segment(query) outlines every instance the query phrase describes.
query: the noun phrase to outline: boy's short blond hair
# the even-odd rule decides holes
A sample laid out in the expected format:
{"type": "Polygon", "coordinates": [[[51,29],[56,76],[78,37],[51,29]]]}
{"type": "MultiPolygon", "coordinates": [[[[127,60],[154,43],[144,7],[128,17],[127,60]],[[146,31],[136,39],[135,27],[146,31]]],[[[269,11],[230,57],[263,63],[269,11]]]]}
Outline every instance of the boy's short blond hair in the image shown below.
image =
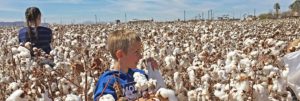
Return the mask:
{"type": "Polygon", "coordinates": [[[141,42],[141,40],[139,36],[134,32],[129,30],[117,30],[113,32],[108,35],[108,43],[107,41],[108,47],[108,51],[109,49],[111,56],[112,54],[113,59],[117,59],[116,55],[116,51],[119,50],[121,50],[125,52],[126,53],[128,52],[128,48],[134,43],[137,42],[141,42]]]}

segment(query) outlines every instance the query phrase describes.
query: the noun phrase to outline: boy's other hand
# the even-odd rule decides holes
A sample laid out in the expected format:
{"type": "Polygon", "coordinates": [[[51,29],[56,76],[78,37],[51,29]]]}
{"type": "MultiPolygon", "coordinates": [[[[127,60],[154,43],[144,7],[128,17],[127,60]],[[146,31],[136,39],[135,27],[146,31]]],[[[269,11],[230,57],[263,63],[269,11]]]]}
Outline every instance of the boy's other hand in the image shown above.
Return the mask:
{"type": "Polygon", "coordinates": [[[153,58],[151,57],[147,59],[148,63],[150,62],[150,64],[153,70],[158,69],[158,64],[156,60],[153,58]]]}

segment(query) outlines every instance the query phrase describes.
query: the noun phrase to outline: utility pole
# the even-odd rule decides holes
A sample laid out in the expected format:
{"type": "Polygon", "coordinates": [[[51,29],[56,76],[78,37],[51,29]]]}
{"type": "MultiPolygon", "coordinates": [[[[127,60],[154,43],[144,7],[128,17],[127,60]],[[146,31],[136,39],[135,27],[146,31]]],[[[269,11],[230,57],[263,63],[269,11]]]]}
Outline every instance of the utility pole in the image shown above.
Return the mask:
{"type": "Polygon", "coordinates": [[[184,9],[184,21],[186,21],[186,11],[184,9]]]}
{"type": "Polygon", "coordinates": [[[254,18],[256,15],[256,9],[254,9],[254,18]]]}
{"type": "Polygon", "coordinates": [[[211,10],[211,20],[213,20],[213,10],[211,10]]]}
{"type": "Polygon", "coordinates": [[[208,18],[207,18],[209,21],[210,17],[210,10],[208,10],[208,18]]]}
{"type": "Polygon", "coordinates": [[[124,18],[125,22],[127,22],[127,17],[126,12],[124,16],[125,20],[124,18]]]}
{"type": "Polygon", "coordinates": [[[204,12],[202,12],[202,20],[204,20],[204,12]]]}
{"type": "Polygon", "coordinates": [[[95,13],[95,24],[97,24],[97,15],[95,13]]]}

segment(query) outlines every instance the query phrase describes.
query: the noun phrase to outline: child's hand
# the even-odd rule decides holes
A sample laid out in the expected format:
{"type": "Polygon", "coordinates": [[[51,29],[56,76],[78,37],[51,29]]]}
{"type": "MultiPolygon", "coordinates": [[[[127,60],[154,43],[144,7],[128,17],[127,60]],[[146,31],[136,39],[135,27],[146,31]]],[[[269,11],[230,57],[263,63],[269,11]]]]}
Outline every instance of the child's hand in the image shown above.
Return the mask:
{"type": "Polygon", "coordinates": [[[158,69],[158,64],[156,60],[154,58],[151,57],[147,59],[146,60],[148,64],[149,62],[153,70],[158,69]]]}

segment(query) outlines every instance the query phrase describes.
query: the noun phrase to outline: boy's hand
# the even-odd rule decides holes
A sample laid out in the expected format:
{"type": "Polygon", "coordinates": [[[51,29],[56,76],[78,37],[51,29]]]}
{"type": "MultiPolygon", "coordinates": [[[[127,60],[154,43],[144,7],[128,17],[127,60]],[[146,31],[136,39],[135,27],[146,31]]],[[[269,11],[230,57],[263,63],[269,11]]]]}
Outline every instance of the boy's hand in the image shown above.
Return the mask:
{"type": "Polygon", "coordinates": [[[156,60],[155,62],[155,59],[151,57],[147,59],[148,64],[150,61],[150,64],[153,70],[158,69],[158,64],[156,60]]]}

